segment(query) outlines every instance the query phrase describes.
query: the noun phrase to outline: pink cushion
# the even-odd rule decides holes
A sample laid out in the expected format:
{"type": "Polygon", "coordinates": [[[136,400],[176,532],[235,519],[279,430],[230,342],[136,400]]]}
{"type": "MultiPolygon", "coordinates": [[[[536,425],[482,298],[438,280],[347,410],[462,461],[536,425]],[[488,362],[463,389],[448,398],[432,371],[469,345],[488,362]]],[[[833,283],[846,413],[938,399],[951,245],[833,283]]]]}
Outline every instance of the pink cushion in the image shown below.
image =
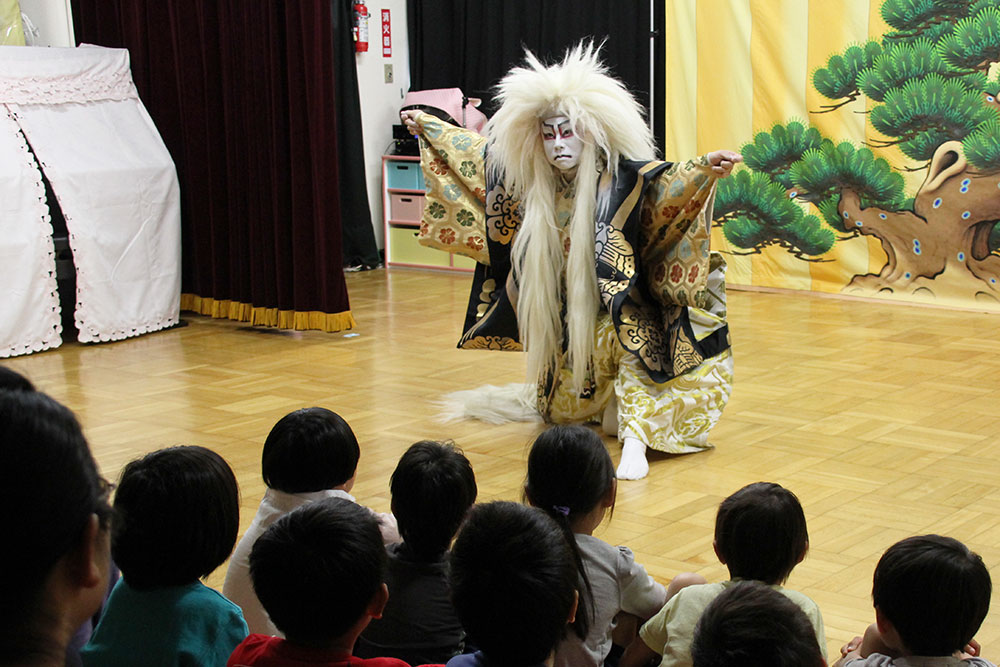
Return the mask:
{"type": "Polygon", "coordinates": [[[481,134],[487,120],[486,116],[476,108],[482,101],[477,98],[469,98],[464,110],[464,123],[462,101],[464,96],[460,88],[449,88],[407,92],[401,109],[417,107],[431,107],[442,110],[451,116],[459,125],[481,134]]]}

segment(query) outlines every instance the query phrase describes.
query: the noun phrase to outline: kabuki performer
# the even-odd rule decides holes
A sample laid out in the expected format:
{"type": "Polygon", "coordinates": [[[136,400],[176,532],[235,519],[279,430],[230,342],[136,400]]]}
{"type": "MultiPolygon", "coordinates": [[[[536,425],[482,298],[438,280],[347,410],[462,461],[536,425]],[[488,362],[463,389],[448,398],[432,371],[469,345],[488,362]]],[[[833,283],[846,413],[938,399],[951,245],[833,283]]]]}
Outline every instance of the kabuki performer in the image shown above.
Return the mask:
{"type": "MultiPolygon", "coordinates": [[[[680,164],[655,160],[654,140],[640,107],[621,82],[609,76],[593,44],[579,44],[557,64],[545,67],[529,51],[525,66],[512,69],[498,86],[499,109],[486,126],[485,137],[449,124],[427,113],[404,111],[401,119],[420,140],[422,165],[428,190],[420,237],[421,243],[476,258],[477,264],[461,348],[525,350],[529,413],[555,423],[600,422],[623,443],[618,478],[637,479],[647,475],[646,448],[677,454],[705,450],[709,431],[720,418],[732,390],[733,367],[725,310],[724,259],[709,248],[709,226],[716,179],[727,176],[741,155],[721,150],[680,164]]],[[[457,414],[484,417],[474,402],[496,406],[502,387],[454,393],[469,406],[457,414]]]]}

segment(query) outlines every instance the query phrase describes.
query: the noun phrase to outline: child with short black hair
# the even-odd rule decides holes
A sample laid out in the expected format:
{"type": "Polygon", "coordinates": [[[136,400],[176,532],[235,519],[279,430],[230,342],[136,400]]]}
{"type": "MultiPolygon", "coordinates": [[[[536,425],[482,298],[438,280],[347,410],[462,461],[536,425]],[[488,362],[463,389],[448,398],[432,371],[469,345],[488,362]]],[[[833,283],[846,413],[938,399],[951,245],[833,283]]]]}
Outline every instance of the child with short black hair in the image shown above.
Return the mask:
{"type": "Polygon", "coordinates": [[[352,656],[352,648],[358,636],[370,620],[380,615],[389,594],[383,580],[386,555],[377,521],[369,510],[343,498],[325,498],[302,506],[276,521],[258,539],[250,552],[250,573],[255,591],[270,618],[285,638],[252,633],[233,652],[227,664],[232,667],[303,667],[307,665],[334,667],[353,665],[360,667],[407,667],[407,663],[393,658],[357,659],[352,656]]]}
{"type": "Polygon", "coordinates": [[[563,531],[552,518],[537,509],[510,502],[498,501],[472,507],[455,541],[450,558],[450,582],[455,608],[471,640],[481,649],[477,653],[459,655],[449,661],[446,667],[483,667],[490,664],[508,667],[527,667],[552,664],[555,648],[565,635],[568,624],[575,620],[578,596],[578,575],[570,545],[563,531]]]}
{"type": "Polygon", "coordinates": [[[124,466],[114,499],[111,553],[123,575],[108,600],[105,611],[82,655],[84,664],[106,666],[145,664],[156,665],[190,664],[223,665],[230,652],[248,633],[239,607],[200,582],[227,559],[235,543],[239,524],[238,484],[230,467],[217,453],[197,445],[158,450],[124,466]]]}
{"type": "Polygon", "coordinates": [[[774,667],[825,667],[825,660],[818,644],[814,627],[800,607],[785,595],[758,581],[738,581],[722,592],[708,605],[697,623],[691,648],[693,667],[744,667],[756,665],[766,665],[774,667]]]}
{"type": "Polygon", "coordinates": [[[841,650],[844,656],[836,665],[874,667],[893,664],[920,664],[928,667],[961,664],[980,666],[993,666],[978,656],[978,647],[973,638],[988,613],[992,588],[990,575],[981,557],[953,538],[933,534],[907,538],[893,545],[883,554],[874,571],[872,595],[877,619],[862,638],[856,638],[841,650]]]}
{"type": "MultiPolygon", "coordinates": [[[[322,498],[337,497],[354,502],[355,498],[349,493],[354,483],[360,450],[356,436],[341,416],[325,408],[311,407],[294,411],[281,418],[272,428],[265,441],[262,453],[262,476],[267,488],[254,518],[234,551],[227,570],[222,590],[225,596],[241,607],[251,633],[276,635],[281,633],[268,618],[251,585],[249,570],[249,556],[254,543],[270,525],[299,506],[322,498]]],[[[380,525],[386,543],[399,542],[396,523],[391,514],[378,514],[380,525]]]]}
{"type": "Polygon", "coordinates": [[[614,465],[600,436],[592,428],[558,425],[544,430],[534,442],[528,456],[524,493],[528,502],[551,515],[563,529],[571,544],[581,583],[581,598],[574,630],[556,650],[556,667],[581,667],[602,665],[612,652],[612,632],[616,616],[622,612],[638,617],[640,623],[654,615],[666,601],[667,593],[664,587],[649,576],[627,547],[611,545],[592,535],[614,504],[617,488],[614,465]]]}
{"type": "Polygon", "coordinates": [[[33,383],[26,377],[10,368],[0,365],[0,390],[17,391],[31,392],[35,390],[33,383]]]}
{"type": "Polygon", "coordinates": [[[400,459],[391,477],[392,509],[404,542],[387,546],[388,564],[386,576],[390,597],[381,618],[373,620],[363,632],[355,648],[355,655],[362,657],[393,656],[412,664],[443,663],[462,651],[465,634],[452,606],[448,584],[447,553],[458,528],[477,495],[475,476],[469,461],[453,443],[421,441],[410,446],[400,459]]]}
{"type": "Polygon", "coordinates": [[[793,493],[777,484],[758,482],[744,487],[724,500],[717,511],[713,546],[718,559],[729,568],[730,581],[695,585],[684,587],[671,596],[665,606],[641,628],[639,637],[631,643],[621,660],[621,667],[638,667],[659,656],[663,667],[691,667],[691,644],[696,623],[704,610],[718,595],[741,579],[756,580],[768,585],[789,598],[802,609],[814,627],[817,640],[825,659],[825,637],[821,613],[816,603],[801,593],[787,589],[782,586],[794,567],[803,560],[808,550],[808,535],[804,513],[798,500],[793,493]]]}

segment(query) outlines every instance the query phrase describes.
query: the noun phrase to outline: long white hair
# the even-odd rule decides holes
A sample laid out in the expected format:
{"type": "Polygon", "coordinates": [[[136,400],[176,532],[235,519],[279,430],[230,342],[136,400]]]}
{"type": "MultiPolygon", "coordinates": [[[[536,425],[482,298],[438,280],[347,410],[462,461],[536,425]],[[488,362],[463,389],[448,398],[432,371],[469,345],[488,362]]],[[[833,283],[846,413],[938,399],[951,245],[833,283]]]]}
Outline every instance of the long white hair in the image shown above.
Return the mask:
{"type": "Polygon", "coordinates": [[[655,144],[641,107],[621,82],[609,76],[593,42],[582,42],[568,51],[560,63],[546,67],[528,50],[525,65],[511,70],[499,83],[497,97],[501,106],[487,125],[490,167],[511,196],[522,201],[523,220],[512,247],[512,267],[519,286],[516,305],[520,336],[525,348],[527,380],[537,382],[549,368],[558,373],[564,327],[560,315],[565,292],[567,345],[576,391],[580,390],[593,354],[594,330],[599,304],[594,253],[597,212],[606,210],[612,179],[620,159],[654,160],[655,144]],[[546,157],[540,131],[541,119],[564,115],[584,144],[575,179],[576,194],[570,223],[570,248],[563,282],[564,252],[555,212],[558,174],[546,157]]]}

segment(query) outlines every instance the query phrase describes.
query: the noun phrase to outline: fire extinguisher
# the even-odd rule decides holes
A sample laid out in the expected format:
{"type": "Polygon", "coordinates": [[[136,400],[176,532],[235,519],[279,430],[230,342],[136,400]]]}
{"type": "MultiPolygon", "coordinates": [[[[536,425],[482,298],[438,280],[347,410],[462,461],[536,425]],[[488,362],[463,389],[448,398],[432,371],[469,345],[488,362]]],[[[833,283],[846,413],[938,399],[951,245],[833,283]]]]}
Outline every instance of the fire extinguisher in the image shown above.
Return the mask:
{"type": "Polygon", "coordinates": [[[354,19],[353,32],[356,52],[368,52],[369,30],[368,26],[369,14],[364,0],[355,0],[353,7],[353,13],[354,19]]]}

